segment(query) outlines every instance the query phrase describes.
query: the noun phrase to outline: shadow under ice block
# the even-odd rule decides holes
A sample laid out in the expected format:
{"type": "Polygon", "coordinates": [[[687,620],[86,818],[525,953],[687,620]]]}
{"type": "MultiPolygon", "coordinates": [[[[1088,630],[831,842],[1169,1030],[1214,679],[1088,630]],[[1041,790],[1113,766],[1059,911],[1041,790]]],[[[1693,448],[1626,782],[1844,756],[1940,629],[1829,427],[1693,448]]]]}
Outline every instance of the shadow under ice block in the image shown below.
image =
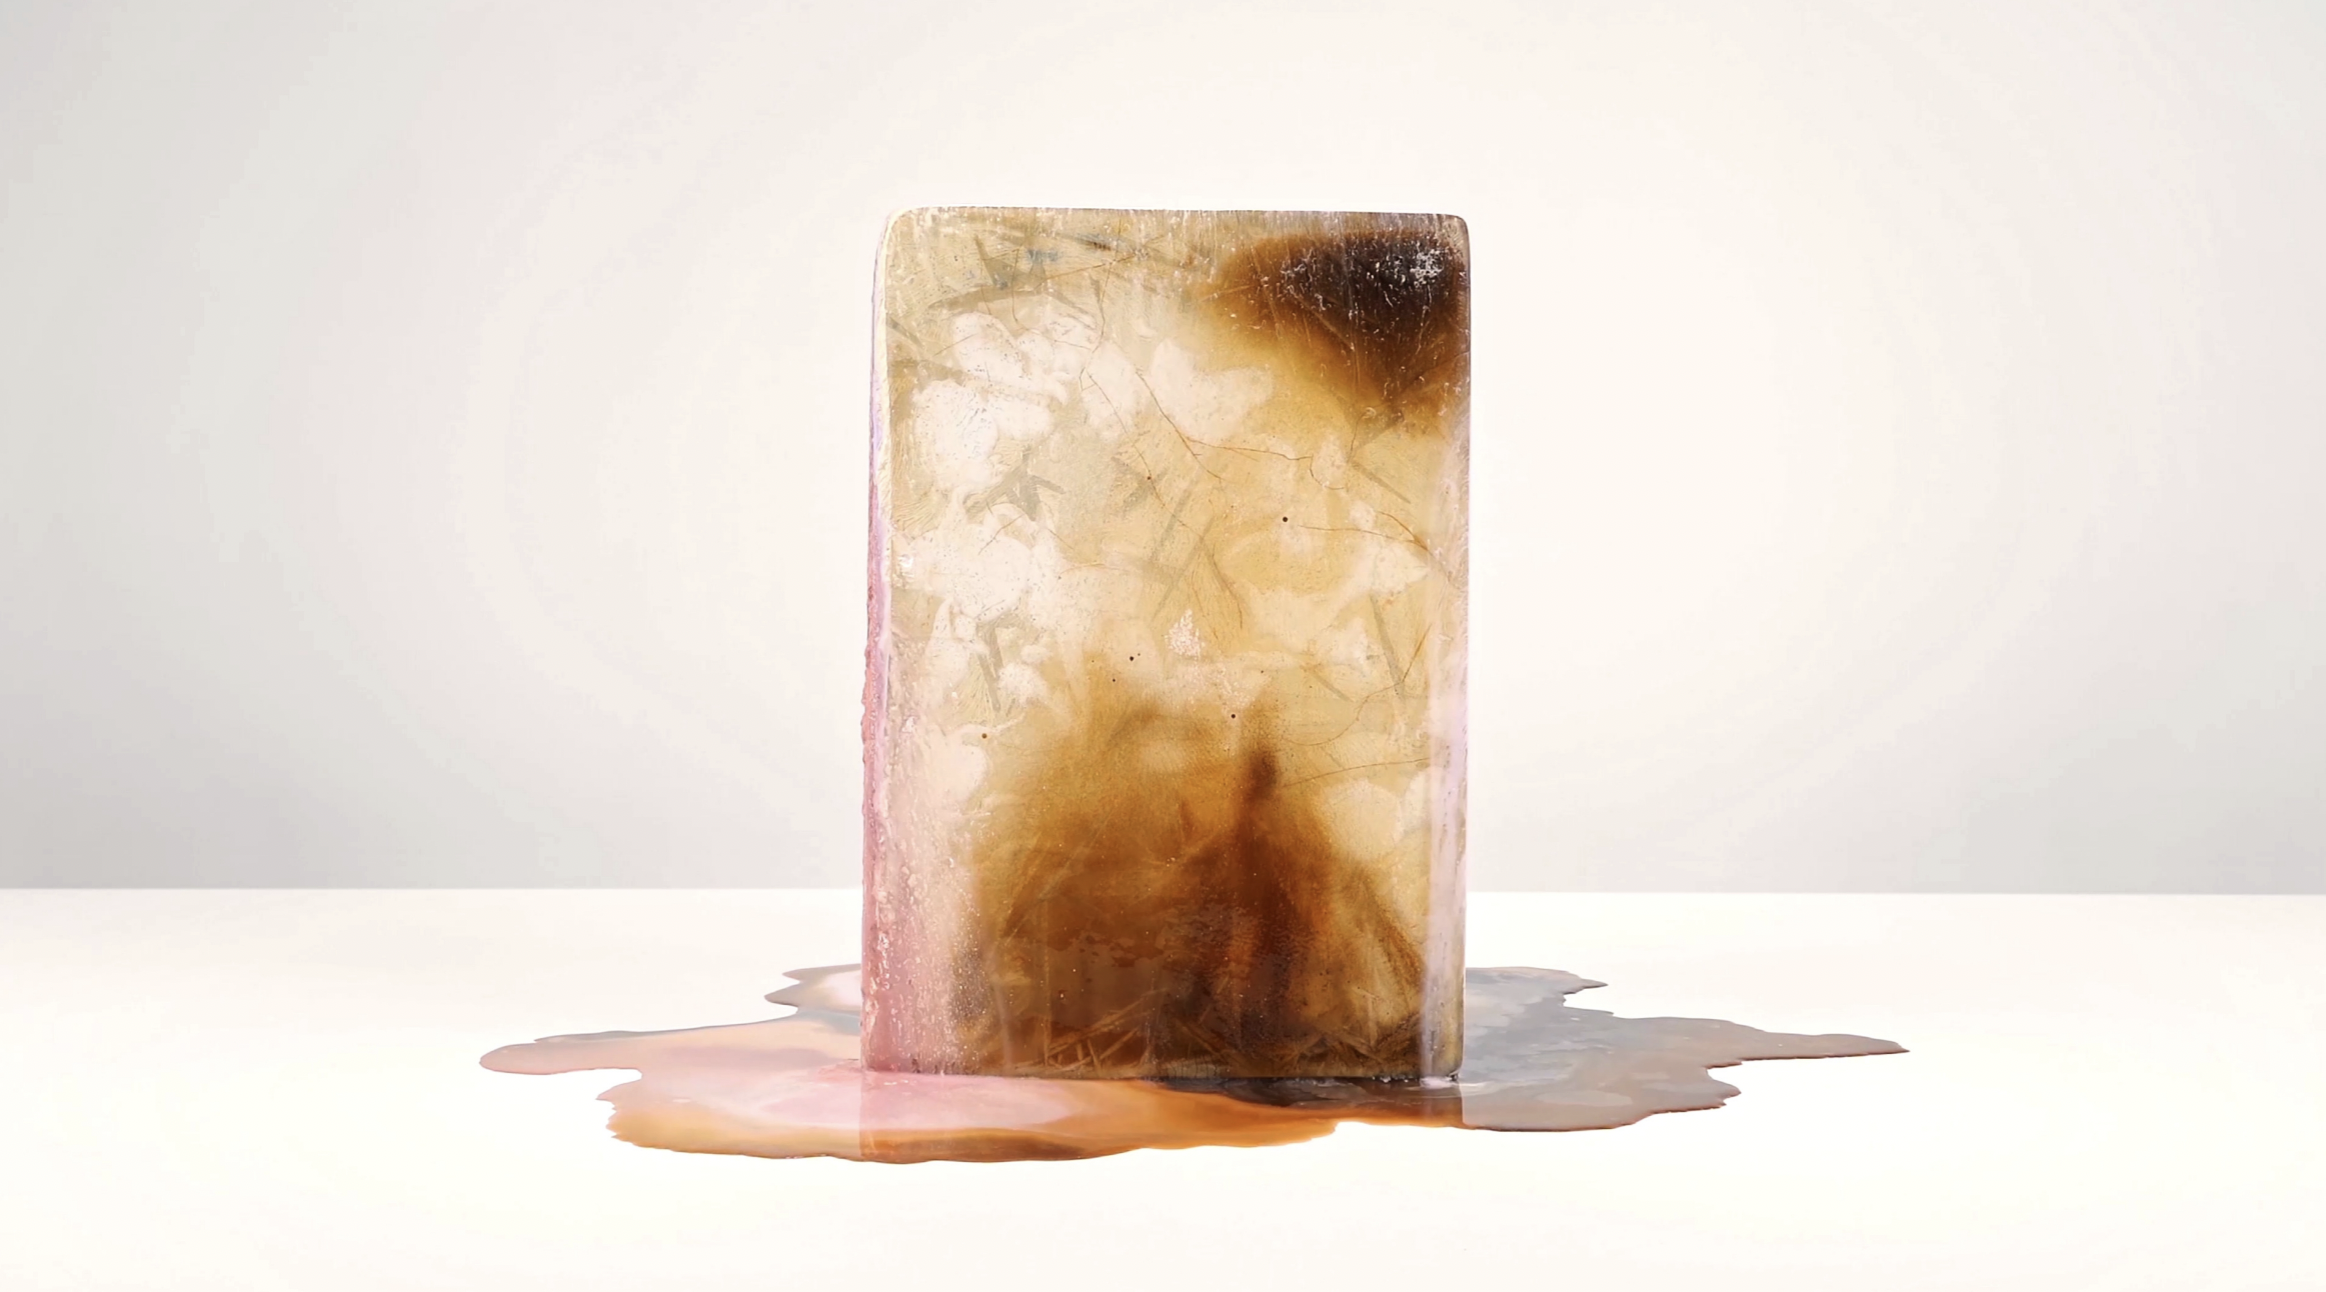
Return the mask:
{"type": "Polygon", "coordinates": [[[866,971],[863,1060],[873,1070],[1091,1077],[1422,1077],[1454,1072],[1461,1050],[1469,354],[1468,245],[1462,221],[1442,215],[939,208],[906,212],[889,226],[879,266],[866,705],[866,971]]]}

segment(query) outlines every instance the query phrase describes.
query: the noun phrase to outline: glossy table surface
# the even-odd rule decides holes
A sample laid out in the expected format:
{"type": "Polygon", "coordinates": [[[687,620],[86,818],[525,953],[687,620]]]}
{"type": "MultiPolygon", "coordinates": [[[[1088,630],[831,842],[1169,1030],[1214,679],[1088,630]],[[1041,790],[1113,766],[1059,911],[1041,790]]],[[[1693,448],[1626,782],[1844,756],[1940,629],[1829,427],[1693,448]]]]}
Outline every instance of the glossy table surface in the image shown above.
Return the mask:
{"type": "Polygon", "coordinates": [[[1783,1031],[1855,1031],[1904,1042],[1907,1056],[1748,1065],[1719,1074],[1744,1091],[1723,1110],[1663,1116],[1623,1130],[1539,1136],[1360,1126],[1289,1148],[1140,1152],[1087,1162],[896,1166],[693,1156],[637,1149],[611,1139],[595,1094],[622,1074],[515,1077],[482,1071],[476,1057],[500,1044],[560,1032],[663,1028],[770,1017],[783,969],[855,959],[856,895],[821,891],[18,891],[0,891],[0,1287],[18,1289],[626,1289],[776,1287],[1322,1287],[2320,1289],[2326,1279],[2326,897],[1474,894],[1469,962],[1565,968],[1610,983],[1576,1003],[1619,1013],[1719,1017],[1783,1031]]]}

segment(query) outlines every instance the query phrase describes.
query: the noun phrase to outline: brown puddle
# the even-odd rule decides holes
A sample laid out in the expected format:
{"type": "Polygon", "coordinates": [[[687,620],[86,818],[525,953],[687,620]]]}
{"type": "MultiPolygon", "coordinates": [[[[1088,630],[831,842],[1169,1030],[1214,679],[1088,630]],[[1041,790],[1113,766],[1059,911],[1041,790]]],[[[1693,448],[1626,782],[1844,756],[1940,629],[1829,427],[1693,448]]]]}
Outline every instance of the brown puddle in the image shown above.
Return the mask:
{"type": "Polygon", "coordinates": [[[640,1076],[605,1092],[615,1136],[635,1145],[681,1151],[778,1157],[824,1156],[888,1162],[1066,1159],[1102,1156],[1134,1149],[1284,1144],[1326,1135],[1341,1121],[1519,1131],[1602,1129],[1627,1125],[1656,1113],[1717,1108],[1738,1091],[1708,1072],[1749,1060],[1842,1057],[1904,1052],[1893,1042],[1857,1036],[1771,1033],[1728,1021],[1671,1018],[1630,1019],[1567,1005],[1567,995],[1602,984],[1560,971],[1531,968],[1473,968],[1465,974],[1465,1059],[1455,1078],[1377,1081],[1324,1078],[1159,1081],[1037,1078],[865,1071],[858,1065],[861,1001],[857,965],[793,970],[794,984],[767,997],[797,1012],[777,1020],[656,1032],[612,1032],[551,1037],[498,1049],[481,1060],[487,1069],[527,1075],[630,1068],[640,1076]]]}

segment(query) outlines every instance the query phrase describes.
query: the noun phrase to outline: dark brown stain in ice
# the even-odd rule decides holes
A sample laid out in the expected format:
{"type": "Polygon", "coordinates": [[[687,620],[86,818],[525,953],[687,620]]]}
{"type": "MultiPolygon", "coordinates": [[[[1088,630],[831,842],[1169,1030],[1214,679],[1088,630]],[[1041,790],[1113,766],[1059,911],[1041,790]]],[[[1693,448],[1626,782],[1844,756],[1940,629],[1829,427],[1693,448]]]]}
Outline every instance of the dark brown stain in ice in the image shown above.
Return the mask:
{"type": "Polygon", "coordinates": [[[1361,409],[1398,417],[1414,414],[1433,419],[1466,394],[1469,374],[1469,258],[1465,225],[1455,217],[1416,217],[1386,226],[1323,230],[1265,239],[1227,258],[1210,300],[1234,330],[1269,337],[1286,351],[1307,361],[1361,409]]]}
{"type": "MultiPolygon", "coordinates": [[[[956,1028],[963,1045],[946,1069],[997,1074],[1100,1077],[1414,1076],[1450,1070],[1459,1052],[1423,1055],[1423,957],[1413,929],[1392,911],[1367,867],[1336,845],[1311,786],[1289,780],[1263,714],[1178,713],[1135,702],[1098,713],[1048,745],[1031,775],[1008,777],[1023,789],[988,822],[972,905],[976,913],[957,967],[956,1028]]],[[[1459,1013],[1447,1003],[1446,1032],[1459,1036],[1459,1013]]]]}

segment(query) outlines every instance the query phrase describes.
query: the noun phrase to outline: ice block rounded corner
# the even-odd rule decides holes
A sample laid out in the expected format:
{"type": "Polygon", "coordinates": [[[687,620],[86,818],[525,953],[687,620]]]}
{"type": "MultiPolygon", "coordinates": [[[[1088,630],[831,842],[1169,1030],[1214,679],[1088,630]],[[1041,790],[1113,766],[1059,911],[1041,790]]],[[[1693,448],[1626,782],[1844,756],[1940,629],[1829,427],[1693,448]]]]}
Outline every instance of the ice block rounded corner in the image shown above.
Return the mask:
{"type": "Polygon", "coordinates": [[[927,208],[894,219],[878,257],[865,712],[865,1063],[870,1069],[1073,1077],[1426,1077],[1454,1072],[1461,1050],[1470,265],[1466,227],[1455,216],[1370,213],[927,208]]]}

